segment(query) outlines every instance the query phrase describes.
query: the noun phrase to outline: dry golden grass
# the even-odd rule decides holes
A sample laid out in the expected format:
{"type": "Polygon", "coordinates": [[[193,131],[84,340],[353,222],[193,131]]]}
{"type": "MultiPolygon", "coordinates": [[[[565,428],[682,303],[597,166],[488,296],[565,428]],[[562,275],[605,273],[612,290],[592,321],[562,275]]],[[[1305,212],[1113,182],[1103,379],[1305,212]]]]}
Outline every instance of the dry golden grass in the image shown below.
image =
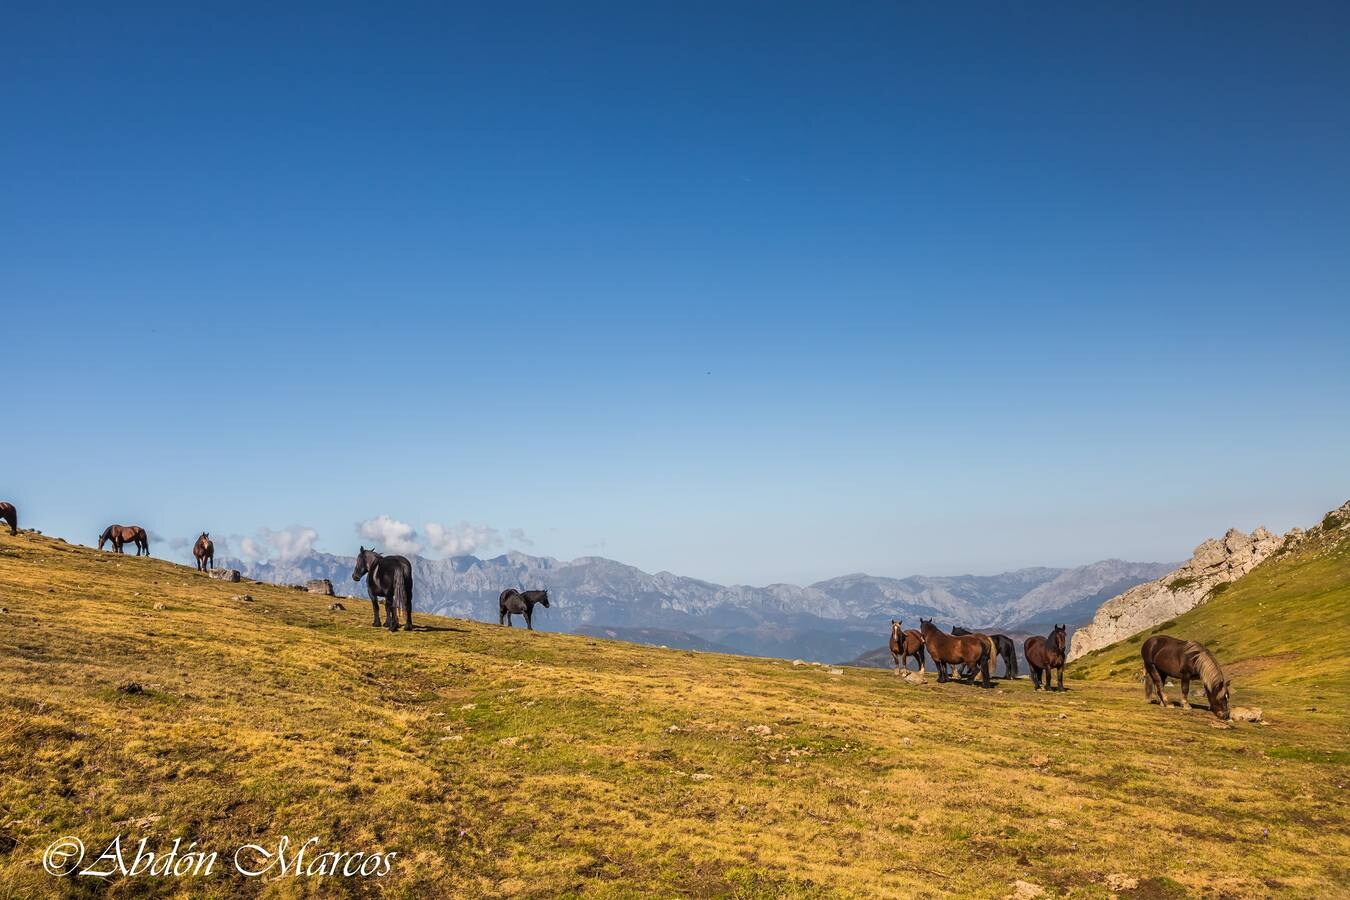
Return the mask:
{"type": "Polygon", "coordinates": [[[1134,681],[1073,681],[1065,694],[1035,694],[1024,680],[986,692],[960,684],[911,686],[880,670],[846,669],[841,676],[780,661],[670,651],[423,616],[424,631],[394,634],[371,628],[363,602],[329,613],[328,599],[278,587],[219,583],[167,562],[101,554],[28,533],[0,540],[0,661],[0,897],[105,891],[114,896],[542,895],[1008,896],[1019,878],[1064,897],[1332,895],[1348,884],[1344,708],[1329,710],[1312,687],[1271,683],[1261,696],[1271,725],[1215,729],[1206,712],[1149,707],[1134,681]],[[141,879],[94,885],[49,877],[39,863],[43,847],[69,833],[94,846],[118,833],[160,840],[182,835],[221,851],[278,837],[318,835],[326,847],[393,850],[401,854],[385,880],[249,880],[222,873],[195,882],[141,879]],[[118,693],[127,679],[142,684],[144,694],[118,693]]]}

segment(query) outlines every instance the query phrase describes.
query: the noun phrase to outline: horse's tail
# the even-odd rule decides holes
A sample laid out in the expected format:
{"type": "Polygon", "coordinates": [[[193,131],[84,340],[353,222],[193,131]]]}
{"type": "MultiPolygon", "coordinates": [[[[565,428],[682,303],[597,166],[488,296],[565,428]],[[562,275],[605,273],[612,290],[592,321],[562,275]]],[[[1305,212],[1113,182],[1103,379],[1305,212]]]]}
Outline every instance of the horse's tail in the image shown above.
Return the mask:
{"type": "Polygon", "coordinates": [[[411,628],[412,592],[411,573],[406,571],[402,565],[393,566],[393,580],[391,600],[394,609],[399,610],[404,614],[406,627],[411,628]]]}

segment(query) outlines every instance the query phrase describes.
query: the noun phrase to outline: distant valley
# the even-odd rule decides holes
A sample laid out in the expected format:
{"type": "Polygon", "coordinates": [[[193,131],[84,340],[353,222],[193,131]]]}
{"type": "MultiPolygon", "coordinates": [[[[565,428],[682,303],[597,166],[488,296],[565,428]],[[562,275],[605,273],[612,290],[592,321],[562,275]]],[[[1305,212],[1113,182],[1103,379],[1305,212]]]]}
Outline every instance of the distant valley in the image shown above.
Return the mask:
{"type": "MultiPolygon", "coordinates": [[[[917,625],[919,616],[935,618],[939,623],[1008,630],[1036,630],[1052,620],[1078,624],[1088,621],[1102,601],[1173,570],[1175,564],[1107,560],[1072,568],[1033,567],[995,575],[891,578],[860,574],[846,575],[809,585],[727,586],[665,572],[652,574],[604,557],[584,557],[568,561],[513,552],[487,559],[469,556],[414,560],[415,610],[484,621],[497,621],[497,597],[504,587],[549,589],[552,608],[536,612],[535,625],[542,630],[575,632],[672,647],[834,662],[848,660],[877,647],[890,619],[898,616],[917,625]]],[[[224,563],[259,581],[286,584],[327,577],[340,595],[365,597],[365,586],[350,579],[354,558],[314,552],[290,560],[258,563],[234,560],[224,563]]]]}

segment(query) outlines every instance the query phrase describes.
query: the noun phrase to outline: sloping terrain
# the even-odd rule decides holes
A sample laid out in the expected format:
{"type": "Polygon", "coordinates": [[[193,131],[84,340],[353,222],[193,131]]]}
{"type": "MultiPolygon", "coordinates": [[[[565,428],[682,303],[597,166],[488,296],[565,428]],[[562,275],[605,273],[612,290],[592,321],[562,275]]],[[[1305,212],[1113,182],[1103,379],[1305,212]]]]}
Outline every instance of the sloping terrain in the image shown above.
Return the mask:
{"type": "MultiPolygon", "coordinates": [[[[329,599],[269,585],[221,583],[167,562],[103,554],[31,534],[0,535],[0,896],[328,896],[706,895],[1009,896],[1020,879],[1054,896],[1327,896],[1350,880],[1345,761],[1344,618],[1282,631],[1266,618],[1240,641],[1261,640],[1260,669],[1239,677],[1239,703],[1258,695],[1272,724],[1214,728],[1207,713],[1148,706],[1129,672],[1081,666],[1099,680],[1072,682],[1066,694],[1034,694],[1025,680],[985,692],[962,684],[905,685],[886,672],[679,651],[423,616],[415,633],[371,629],[363,603],[330,612],[329,599]],[[326,849],[395,851],[400,855],[383,879],[246,879],[224,866],[202,879],[57,880],[39,865],[45,847],[66,834],[101,848],[117,834],[166,846],[179,835],[227,855],[237,846],[316,835],[326,849]]],[[[1305,586],[1322,598],[1329,567],[1312,559],[1276,578],[1289,616],[1305,586]]]]}
{"type": "Polygon", "coordinates": [[[1140,668],[1139,648],[1147,637],[1160,632],[1202,642],[1216,655],[1226,673],[1235,679],[1235,703],[1246,704],[1245,690],[1258,699],[1274,689],[1291,689],[1323,708],[1334,703],[1344,709],[1350,702],[1350,583],[1350,503],[1328,514],[1317,526],[1291,540],[1236,582],[1217,584],[1200,606],[1125,640],[1087,654],[1069,666],[1076,677],[1095,679],[1127,677],[1140,668]]]}

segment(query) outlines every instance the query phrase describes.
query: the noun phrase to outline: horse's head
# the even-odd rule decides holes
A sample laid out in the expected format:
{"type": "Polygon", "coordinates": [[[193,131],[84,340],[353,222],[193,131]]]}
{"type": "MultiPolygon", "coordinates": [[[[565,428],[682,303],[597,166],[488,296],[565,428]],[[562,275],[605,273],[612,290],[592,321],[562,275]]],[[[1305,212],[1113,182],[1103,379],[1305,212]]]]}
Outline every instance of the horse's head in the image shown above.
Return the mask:
{"type": "Polygon", "coordinates": [[[1211,711],[1221,720],[1228,720],[1230,716],[1229,704],[1231,679],[1226,678],[1212,688],[1208,685],[1204,685],[1211,711]]]}
{"type": "Polygon", "coordinates": [[[199,538],[199,541],[204,542],[209,542],[210,538],[208,532],[202,532],[199,538]]]}
{"type": "Polygon", "coordinates": [[[550,608],[548,593],[546,589],[540,592],[539,598],[538,602],[546,608],[550,608]]]}
{"type": "Polygon", "coordinates": [[[356,557],[355,566],[353,570],[352,577],[352,581],[359,581],[368,573],[371,562],[370,557],[375,556],[374,551],[365,548],[361,546],[356,557]]]}
{"type": "Polygon", "coordinates": [[[1067,639],[1067,632],[1066,625],[1060,624],[1056,624],[1053,629],[1050,636],[1052,645],[1057,652],[1062,653],[1065,651],[1067,639]]]}
{"type": "Polygon", "coordinates": [[[931,618],[926,619],[921,617],[920,620],[920,631],[925,634],[936,629],[931,618]]]}
{"type": "Polygon", "coordinates": [[[110,539],[113,528],[112,526],[108,526],[100,535],[98,539],[98,549],[102,550],[106,542],[110,539]]]}
{"type": "Polygon", "coordinates": [[[892,619],[891,622],[891,631],[892,637],[898,637],[901,631],[902,620],[892,619]]]}

